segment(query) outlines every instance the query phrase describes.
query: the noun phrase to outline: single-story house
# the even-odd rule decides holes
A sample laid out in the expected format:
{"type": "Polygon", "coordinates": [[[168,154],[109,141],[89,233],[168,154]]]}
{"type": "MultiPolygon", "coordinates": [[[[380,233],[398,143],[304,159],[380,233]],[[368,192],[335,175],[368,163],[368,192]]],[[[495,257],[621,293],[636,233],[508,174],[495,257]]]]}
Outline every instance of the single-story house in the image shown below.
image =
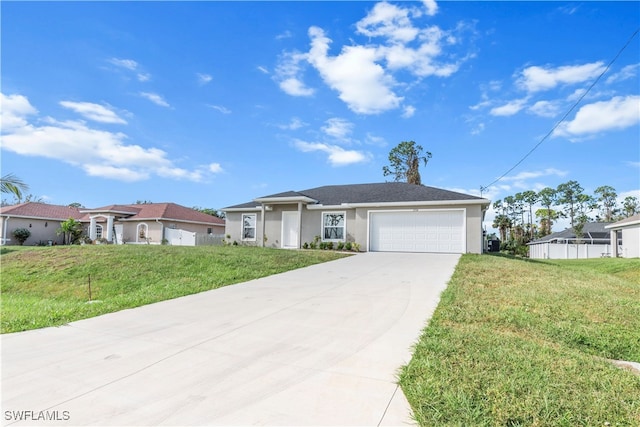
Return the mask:
{"type": "Polygon", "coordinates": [[[85,225],[85,234],[93,240],[106,241],[118,244],[129,243],[161,244],[165,239],[167,243],[177,245],[195,245],[195,234],[223,235],[225,226],[224,220],[174,203],[157,203],[122,205],[113,205],[92,209],[29,202],[0,208],[0,228],[2,235],[2,244],[12,244],[12,232],[18,228],[27,228],[32,232],[24,245],[32,245],[50,241],[54,244],[63,244],[63,237],[57,234],[60,224],[70,218],[76,219],[85,225]]]}
{"type": "Polygon", "coordinates": [[[610,233],[605,228],[608,223],[596,222],[591,222],[584,225],[582,237],[579,240],[571,227],[562,231],[553,233],[527,243],[529,247],[529,257],[535,259],[567,259],[590,258],[597,258],[605,256],[610,256],[611,252],[610,237],[610,233]]]}
{"type": "Polygon", "coordinates": [[[491,203],[488,199],[432,187],[398,182],[324,186],[300,191],[289,191],[256,198],[250,202],[223,208],[226,215],[226,234],[230,240],[243,244],[284,248],[298,248],[317,239],[328,242],[354,242],[360,245],[361,250],[372,251],[462,253],[482,253],[484,247],[482,224],[485,213],[491,203]]]}
{"type": "Polygon", "coordinates": [[[635,215],[612,224],[606,226],[605,228],[610,231],[610,240],[612,248],[612,256],[615,257],[633,258],[640,257],[640,214],[635,215]]]}

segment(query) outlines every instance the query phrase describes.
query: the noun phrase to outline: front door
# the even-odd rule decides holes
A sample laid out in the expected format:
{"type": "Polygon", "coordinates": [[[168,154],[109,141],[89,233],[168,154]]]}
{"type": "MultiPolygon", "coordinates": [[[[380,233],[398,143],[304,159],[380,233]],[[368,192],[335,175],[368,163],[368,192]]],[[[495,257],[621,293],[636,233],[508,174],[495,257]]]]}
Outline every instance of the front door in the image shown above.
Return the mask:
{"type": "Polygon", "coordinates": [[[123,244],[123,224],[116,224],[114,225],[115,235],[115,239],[114,243],[117,244],[123,244]]]}
{"type": "Polygon", "coordinates": [[[299,248],[299,215],[297,211],[282,211],[282,248],[299,248]]]}

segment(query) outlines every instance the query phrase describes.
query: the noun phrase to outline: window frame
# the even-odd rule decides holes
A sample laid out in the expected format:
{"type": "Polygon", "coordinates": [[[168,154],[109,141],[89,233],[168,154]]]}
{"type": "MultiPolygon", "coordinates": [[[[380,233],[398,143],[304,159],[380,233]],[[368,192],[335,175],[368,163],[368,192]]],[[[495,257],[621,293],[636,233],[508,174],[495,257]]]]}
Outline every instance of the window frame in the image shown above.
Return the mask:
{"type": "Polygon", "coordinates": [[[96,224],[96,240],[98,240],[102,238],[104,229],[102,225],[100,224],[96,224]]]}
{"type": "Polygon", "coordinates": [[[346,211],[323,211],[321,214],[321,231],[322,241],[327,242],[345,242],[347,234],[346,227],[347,229],[347,218],[346,211]],[[331,226],[327,226],[325,222],[325,217],[328,215],[342,215],[342,225],[331,226]],[[326,228],[331,228],[342,229],[342,238],[337,238],[333,239],[329,238],[325,238],[326,228]]]}
{"type": "Polygon", "coordinates": [[[257,240],[257,213],[243,213],[241,216],[241,240],[244,241],[252,241],[252,242],[257,240]],[[253,216],[253,227],[245,227],[245,218],[253,216]],[[253,229],[253,237],[245,237],[245,230],[249,229],[253,229]]]}

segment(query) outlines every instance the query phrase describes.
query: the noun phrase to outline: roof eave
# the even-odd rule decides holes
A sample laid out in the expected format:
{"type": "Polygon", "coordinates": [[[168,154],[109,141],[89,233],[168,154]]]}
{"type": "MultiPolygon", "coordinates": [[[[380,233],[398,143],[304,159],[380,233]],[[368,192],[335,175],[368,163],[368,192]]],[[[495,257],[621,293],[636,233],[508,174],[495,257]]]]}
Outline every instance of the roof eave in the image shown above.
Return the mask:
{"type": "Polygon", "coordinates": [[[252,200],[257,203],[268,204],[281,204],[302,202],[305,203],[318,203],[318,201],[309,197],[305,196],[291,196],[287,197],[263,197],[252,200]]]}
{"type": "Polygon", "coordinates": [[[487,199],[474,199],[470,200],[451,200],[429,201],[392,202],[373,202],[351,203],[343,203],[339,205],[317,205],[307,206],[307,209],[311,210],[324,209],[354,208],[379,207],[409,207],[432,206],[448,206],[453,205],[457,206],[462,205],[489,205],[491,202],[487,199]]]}
{"type": "Polygon", "coordinates": [[[614,230],[616,229],[620,229],[640,224],[640,220],[636,220],[634,221],[633,221],[618,223],[611,224],[604,227],[606,229],[614,230]]]}

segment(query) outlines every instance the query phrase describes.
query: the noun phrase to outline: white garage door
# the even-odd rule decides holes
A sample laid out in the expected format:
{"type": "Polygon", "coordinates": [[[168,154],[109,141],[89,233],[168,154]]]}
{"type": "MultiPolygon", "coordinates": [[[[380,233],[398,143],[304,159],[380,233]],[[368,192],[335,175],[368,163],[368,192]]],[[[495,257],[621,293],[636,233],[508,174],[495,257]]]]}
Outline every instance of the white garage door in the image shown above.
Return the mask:
{"type": "Polygon", "coordinates": [[[462,253],[466,251],[466,236],[464,216],[464,210],[439,210],[435,211],[370,212],[370,251],[401,252],[417,252],[462,253]]]}

